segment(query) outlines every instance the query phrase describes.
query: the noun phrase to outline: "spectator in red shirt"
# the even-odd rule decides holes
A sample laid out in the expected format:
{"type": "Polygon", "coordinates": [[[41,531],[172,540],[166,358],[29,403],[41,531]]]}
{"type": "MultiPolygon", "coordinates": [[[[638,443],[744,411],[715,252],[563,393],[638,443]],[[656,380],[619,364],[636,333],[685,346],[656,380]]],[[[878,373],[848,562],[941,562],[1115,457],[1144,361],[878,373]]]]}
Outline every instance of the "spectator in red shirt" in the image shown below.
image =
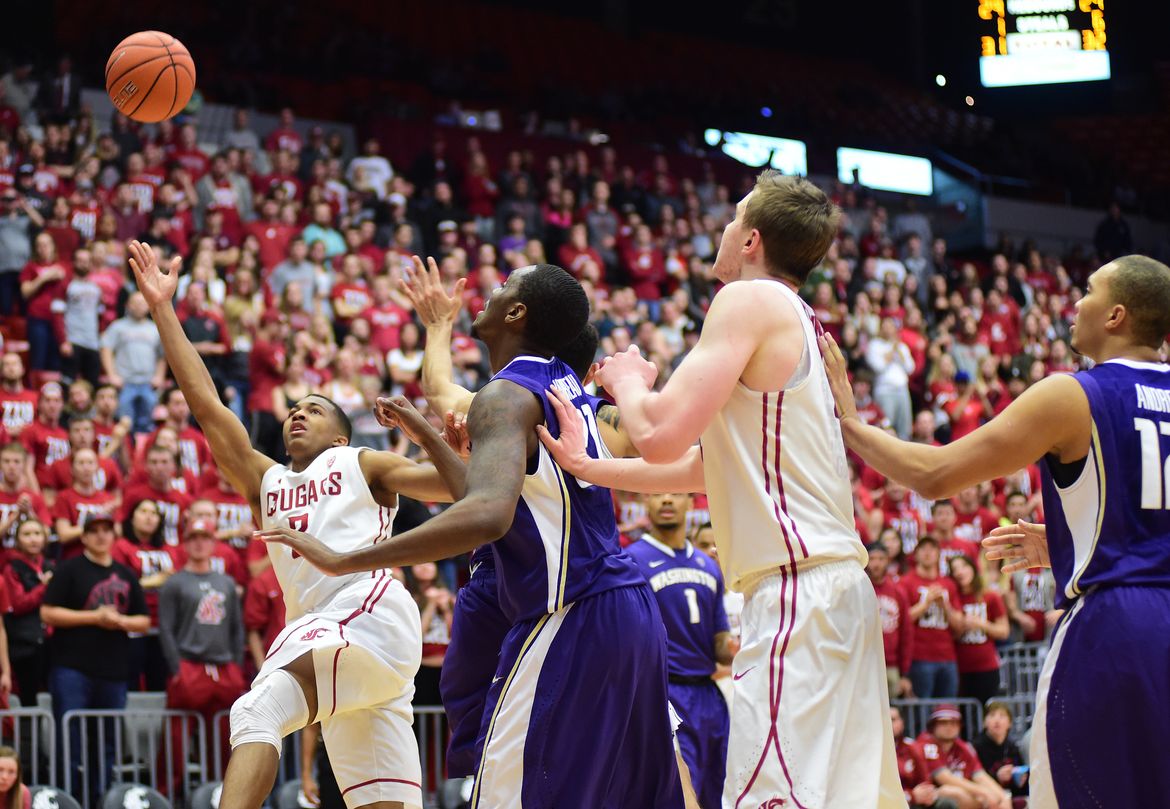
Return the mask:
{"type": "Polygon", "coordinates": [[[914,501],[914,495],[897,481],[886,479],[881,505],[884,526],[891,527],[897,530],[902,539],[904,554],[913,555],[918,544],[925,531],[925,526],[921,514],[914,501]]]}
{"type": "Polygon", "coordinates": [[[959,491],[955,505],[956,517],[955,536],[978,544],[998,523],[998,515],[982,505],[979,486],[972,486],[959,491]]]}
{"type": "Polygon", "coordinates": [[[127,486],[123,494],[124,504],[122,512],[124,520],[131,513],[126,510],[145,498],[154,500],[163,519],[164,535],[167,544],[173,547],[179,545],[179,531],[182,515],[191,503],[191,496],[172,487],[172,482],[179,471],[175,453],[156,443],[148,448],[145,458],[146,480],[140,483],[133,483],[127,486]]]}
{"type": "Polygon", "coordinates": [[[279,425],[272,413],[272,391],[284,381],[285,350],[281,340],[285,328],[281,314],[272,308],[264,313],[249,356],[249,377],[251,384],[248,396],[248,409],[252,415],[250,435],[252,443],[259,451],[270,453],[270,457],[281,457],[279,425]]]}
{"type": "Polygon", "coordinates": [[[268,198],[261,203],[260,218],[246,226],[245,233],[255,237],[259,245],[258,257],[265,274],[285,259],[288,254],[288,247],[298,230],[294,225],[290,225],[280,220],[280,204],[274,199],[268,198]]]}
{"type": "Polygon", "coordinates": [[[379,275],[374,278],[371,289],[372,303],[361,312],[360,316],[370,324],[370,344],[383,356],[391,350],[398,347],[401,327],[410,319],[410,312],[393,298],[393,281],[387,276],[379,275]]]}
{"type": "Polygon", "coordinates": [[[957,809],[957,804],[949,798],[940,798],[938,789],[933,782],[921,752],[914,742],[904,736],[905,724],[900,710],[896,707],[890,707],[890,715],[899,773],[905,797],[911,809],[957,809]]]}
{"type": "MultiPolygon", "coordinates": [[[[659,300],[663,293],[663,285],[667,279],[664,256],[661,250],[654,241],[652,231],[648,225],[641,224],[636,227],[632,242],[623,253],[623,264],[639,301],[653,304],[659,300]]],[[[656,307],[651,305],[650,319],[656,319],[656,307]]]]}
{"type": "Polygon", "coordinates": [[[931,509],[932,522],[930,530],[940,547],[940,573],[945,576],[949,574],[949,561],[956,556],[965,555],[972,559],[980,559],[980,548],[979,543],[964,539],[960,539],[955,536],[956,512],[953,502],[948,499],[941,499],[932,504],[931,509]]]}
{"type": "Polygon", "coordinates": [[[339,341],[344,339],[353,320],[374,303],[369,288],[364,276],[364,267],[360,256],[351,253],[341,257],[341,277],[333,287],[330,296],[334,314],[334,326],[339,341]]]}
{"type": "Polygon", "coordinates": [[[1003,600],[999,593],[985,589],[984,582],[971,557],[961,555],[952,558],[950,575],[958,586],[964,617],[964,632],[956,639],[956,651],[960,677],[960,696],[973,698],[984,704],[1000,692],[1000,662],[995,643],[1006,640],[1011,631],[1003,600]]]}
{"type": "Polygon", "coordinates": [[[909,605],[909,617],[914,623],[913,658],[909,674],[915,696],[922,699],[953,698],[957,695],[959,683],[954,633],[961,631],[964,625],[958,589],[953,580],[939,574],[939,545],[931,535],[920,538],[915,554],[915,567],[901,578],[900,583],[909,605]]]}
{"type": "Polygon", "coordinates": [[[90,448],[77,448],[71,457],[62,461],[70,464],[72,485],[58,492],[53,508],[56,532],[60,546],[60,558],[64,560],[79,555],[83,550],[79,541],[82,534],[86,515],[94,513],[113,513],[119,504],[120,494],[110,493],[98,487],[95,480],[100,470],[96,453],[90,448]]]}
{"type": "Polygon", "coordinates": [[[8,652],[11,663],[15,690],[27,704],[32,704],[37,693],[47,690],[48,653],[45,628],[40,618],[40,609],[46,585],[51,578],[54,565],[43,557],[48,538],[48,528],[38,519],[26,519],[19,527],[16,538],[16,547],[8,564],[3,570],[4,582],[11,601],[12,611],[3,617],[8,637],[8,652]]]}
{"type": "Polygon", "coordinates": [[[888,575],[889,553],[879,541],[866,546],[869,558],[866,571],[875,589],[883,635],[887,681],[891,700],[911,693],[912,687],[908,676],[912,659],[914,628],[909,616],[909,607],[904,593],[892,576],[888,575]]]}
{"type": "Polygon", "coordinates": [[[5,352],[0,360],[0,408],[2,408],[2,425],[11,440],[17,440],[25,427],[34,421],[38,395],[24,386],[25,368],[20,355],[13,352],[5,352]]]}
{"type": "Polygon", "coordinates": [[[959,737],[962,716],[954,706],[942,704],[932,713],[926,730],[914,742],[922,754],[933,779],[939,787],[939,796],[950,798],[962,809],[1011,809],[1011,795],[997,784],[984,770],[974,749],[959,737]]]}
{"type": "MultiPolygon", "coordinates": [[[[86,449],[96,450],[97,444],[93,420],[87,417],[81,416],[70,419],[68,429],[69,454],[74,456],[79,450],[86,449]]],[[[97,468],[92,482],[96,489],[113,494],[122,490],[123,476],[118,464],[111,459],[98,453],[96,457],[97,461],[97,468]]],[[[47,472],[45,488],[59,492],[70,488],[74,482],[74,472],[71,459],[68,455],[50,465],[47,472]]]]}
{"type": "Polygon", "coordinates": [[[166,545],[162,515],[156,502],[150,498],[138,501],[124,503],[123,511],[128,515],[121,522],[122,536],[115,544],[112,554],[114,559],[129,568],[138,579],[143,592],[151,624],[150,629],[145,635],[131,639],[131,652],[129,687],[134,690],[160,691],[165,689],[168,674],[158,635],[158,590],[175,570],[176,549],[166,545]]]}
{"type": "Polygon", "coordinates": [[[206,153],[199,149],[197,142],[197,133],[194,125],[189,123],[183,125],[179,130],[179,145],[171,157],[172,162],[183,167],[190,176],[191,182],[197,182],[209,169],[210,161],[206,153]]]}
{"type": "Polygon", "coordinates": [[[198,481],[214,466],[208,442],[202,431],[191,421],[191,411],[181,390],[176,386],[170,386],[161,397],[161,404],[165,407],[166,419],[147,439],[147,445],[154,443],[159,431],[164,427],[169,427],[174,430],[177,436],[181,468],[192,476],[198,481]]]}
{"type": "Polygon", "coordinates": [[[67,430],[59,425],[64,405],[64,393],[59,383],[49,382],[42,387],[37,407],[37,419],[21,432],[21,441],[29,452],[29,471],[33,476],[38,487],[46,487],[50,483],[48,477],[49,467],[53,462],[69,456],[69,442],[67,430]]]}
{"type": "Polygon", "coordinates": [[[40,493],[29,486],[29,451],[20,443],[11,443],[0,449],[0,540],[3,546],[3,557],[15,546],[17,528],[25,520],[36,519],[48,526],[50,520],[50,513],[40,493]]]}
{"type": "Polygon", "coordinates": [[[582,269],[590,260],[599,268],[604,266],[602,258],[596,250],[588,244],[588,227],[582,222],[574,224],[570,229],[567,242],[558,249],[557,258],[560,265],[580,280],[582,276],[582,269]]]}
{"type": "Polygon", "coordinates": [[[34,243],[34,257],[22,270],[19,276],[21,295],[25,302],[30,353],[30,365],[33,372],[60,372],[61,362],[60,347],[65,341],[63,313],[65,309],[66,292],[72,273],[67,263],[59,260],[55,243],[49,233],[40,233],[34,243]]]}
{"type": "Polygon", "coordinates": [[[289,108],[283,108],[280,112],[279,126],[268,134],[264,142],[266,151],[271,152],[287,151],[299,155],[303,145],[303,138],[295,128],[295,119],[293,111],[289,108]]]}
{"type": "Polygon", "coordinates": [[[285,608],[282,592],[273,569],[269,566],[249,581],[244,600],[244,624],[247,631],[247,643],[253,664],[258,671],[263,664],[267,651],[285,626],[285,608]]]}
{"type": "Polygon", "coordinates": [[[987,387],[981,378],[972,383],[970,373],[961,369],[955,375],[954,381],[956,388],[955,399],[945,404],[943,408],[951,423],[951,440],[954,441],[974,431],[986,420],[994,417],[994,409],[987,396],[987,387]]]}
{"type": "Polygon", "coordinates": [[[216,484],[200,490],[197,496],[198,500],[211,502],[215,505],[217,514],[216,522],[218,538],[235,551],[241,566],[247,567],[247,550],[255,528],[251,508],[246,499],[236,491],[224,475],[221,469],[216,468],[215,472],[216,484]]]}

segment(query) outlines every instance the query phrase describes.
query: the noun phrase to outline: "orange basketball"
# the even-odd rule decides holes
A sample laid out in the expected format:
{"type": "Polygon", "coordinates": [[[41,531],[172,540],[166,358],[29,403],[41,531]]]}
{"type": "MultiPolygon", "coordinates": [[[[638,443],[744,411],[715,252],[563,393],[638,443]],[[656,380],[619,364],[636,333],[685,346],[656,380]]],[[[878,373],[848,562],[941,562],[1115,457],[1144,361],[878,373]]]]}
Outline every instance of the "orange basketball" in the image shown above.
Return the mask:
{"type": "Polygon", "coordinates": [[[169,34],[156,31],[143,31],[131,35],[118,44],[109,58],[105,71],[106,90],[114,106],[122,113],[139,122],[153,123],[168,119],[182,111],[188,103],[194,90],[196,77],[194,62],[185,46],[169,34]]]}

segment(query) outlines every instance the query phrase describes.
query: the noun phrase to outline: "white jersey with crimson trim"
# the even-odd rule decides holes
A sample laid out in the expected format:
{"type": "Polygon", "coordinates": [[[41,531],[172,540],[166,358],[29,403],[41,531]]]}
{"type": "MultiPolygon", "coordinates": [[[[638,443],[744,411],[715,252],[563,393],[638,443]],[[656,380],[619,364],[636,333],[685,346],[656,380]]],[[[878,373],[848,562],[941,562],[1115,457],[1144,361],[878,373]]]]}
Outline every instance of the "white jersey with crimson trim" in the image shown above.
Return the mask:
{"type": "Polygon", "coordinates": [[[746,593],[754,582],[784,566],[813,564],[853,558],[864,568],[868,557],[854,527],[853,500],[843,440],[817,339],[821,328],[811,309],[781,281],[761,279],[739,283],[766,284],[779,291],[787,304],[760,289],[762,302],[793,306],[801,323],[804,343],[799,367],[782,391],[756,392],[740,382],[700,438],[712,525],[728,588],[746,593]]]}
{"type": "MultiPolygon", "coordinates": [[[[330,448],[320,453],[301,473],[276,464],[267,470],[262,480],[260,505],[263,528],[287,526],[314,536],[335,551],[350,552],[389,538],[397,508],[385,508],[375,501],[360,466],[359,454],[366,449],[344,446],[330,448]]],[[[367,572],[331,577],[324,574],[285,545],[268,543],[268,553],[285,598],[287,620],[290,624],[305,613],[318,610],[354,581],[372,577],[367,572]]]]}

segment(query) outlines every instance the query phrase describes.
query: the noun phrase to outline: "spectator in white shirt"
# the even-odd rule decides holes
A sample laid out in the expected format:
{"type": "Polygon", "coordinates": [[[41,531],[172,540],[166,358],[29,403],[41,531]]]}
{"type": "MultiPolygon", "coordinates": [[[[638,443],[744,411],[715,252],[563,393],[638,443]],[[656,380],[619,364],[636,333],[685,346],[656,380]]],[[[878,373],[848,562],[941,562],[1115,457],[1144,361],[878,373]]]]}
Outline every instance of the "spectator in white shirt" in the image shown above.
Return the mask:
{"type": "Polygon", "coordinates": [[[875,379],[873,396],[901,439],[906,440],[909,436],[912,427],[913,415],[908,385],[909,375],[914,369],[914,361],[909,349],[900,339],[897,325],[892,318],[886,317],[881,320],[878,336],[870,340],[866,352],[866,361],[874,372],[875,379]]]}

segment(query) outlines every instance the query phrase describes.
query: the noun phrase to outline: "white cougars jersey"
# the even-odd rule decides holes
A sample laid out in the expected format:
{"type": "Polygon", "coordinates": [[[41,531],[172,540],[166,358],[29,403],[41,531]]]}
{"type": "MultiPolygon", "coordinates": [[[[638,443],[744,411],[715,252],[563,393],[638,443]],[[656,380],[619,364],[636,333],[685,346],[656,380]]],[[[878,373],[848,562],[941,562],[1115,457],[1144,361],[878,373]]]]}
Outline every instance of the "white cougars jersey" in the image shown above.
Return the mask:
{"type": "MultiPolygon", "coordinates": [[[[336,551],[348,552],[388,539],[397,509],[384,508],[374,500],[359,464],[360,448],[334,447],[323,451],[299,474],[280,464],[269,468],[263,477],[261,491],[262,527],[286,526],[312,535],[336,551]]],[[[305,613],[320,610],[336,594],[358,579],[371,578],[368,572],[332,577],[325,575],[285,545],[268,543],[268,553],[284,595],[288,623],[305,613]]]]}
{"type": "Polygon", "coordinates": [[[852,493],[841,431],[817,342],[819,324],[809,307],[783,282],[762,279],[745,283],[772,284],[795,309],[803,326],[804,345],[799,367],[783,390],[768,392],[753,391],[740,382],[700,438],[712,526],[729,589],[745,592],[758,577],[776,573],[782,566],[814,564],[833,560],[856,559],[863,568],[868,558],[855,529],[852,493]]]}

